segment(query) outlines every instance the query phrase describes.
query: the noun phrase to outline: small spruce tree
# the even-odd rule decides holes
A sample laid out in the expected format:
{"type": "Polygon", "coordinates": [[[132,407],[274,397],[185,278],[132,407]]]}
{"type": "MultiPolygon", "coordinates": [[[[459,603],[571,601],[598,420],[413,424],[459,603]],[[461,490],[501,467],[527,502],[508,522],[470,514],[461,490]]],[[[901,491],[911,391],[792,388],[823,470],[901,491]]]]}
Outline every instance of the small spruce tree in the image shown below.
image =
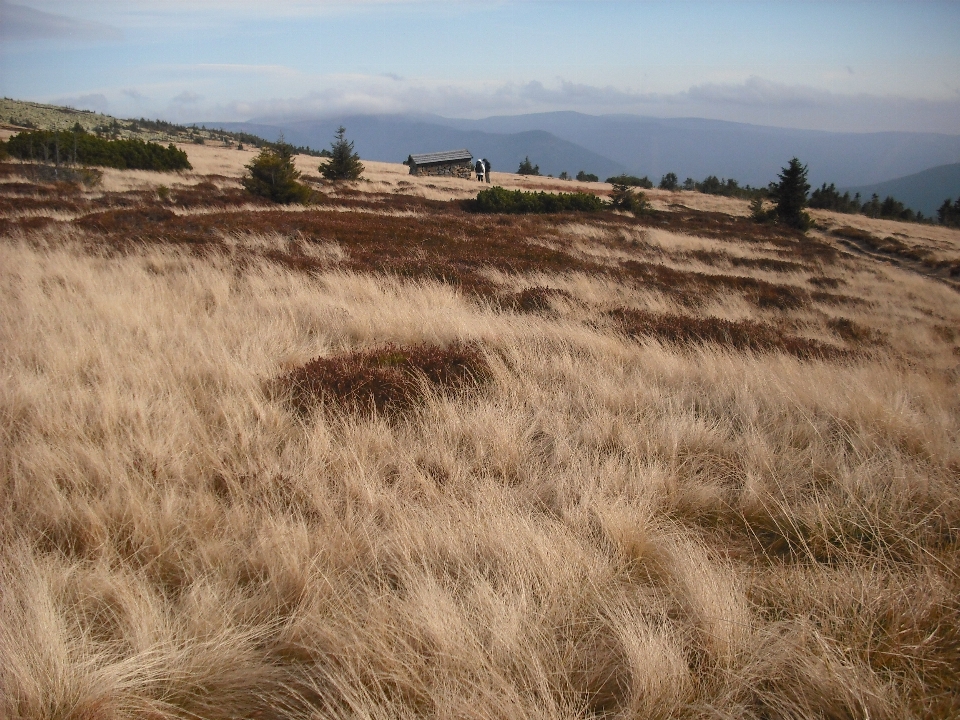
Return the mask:
{"type": "Polygon", "coordinates": [[[794,157],[789,162],[788,166],[782,169],[779,175],[780,183],[771,183],[769,187],[770,197],[776,204],[774,210],[777,220],[789,226],[802,230],[807,230],[812,224],[811,217],[803,210],[807,205],[807,194],[811,188],[807,180],[807,167],[801,164],[799,160],[794,157]]]}
{"type": "Polygon", "coordinates": [[[299,182],[300,173],[294,166],[291,146],[287,145],[282,139],[273,147],[264,147],[256,158],[247,166],[248,174],[242,180],[244,187],[253,194],[270,199],[280,204],[299,203],[306,203],[312,194],[310,188],[299,182]]]}
{"type": "Polygon", "coordinates": [[[533,165],[527,156],[519,165],[517,173],[521,175],[526,175],[539,176],[540,172],[539,165],[533,165]]]}
{"type": "Polygon", "coordinates": [[[662,176],[659,185],[659,189],[671,191],[676,190],[678,186],[678,179],[675,173],[670,172],[662,176]]]}
{"type": "Polygon", "coordinates": [[[629,185],[622,183],[614,183],[611,195],[611,204],[614,209],[629,211],[638,214],[645,212],[649,209],[645,194],[642,192],[636,191],[629,185]]]}
{"type": "Polygon", "coordinates": [[[360,178],[364,170],[358,154],[354,152],[354,143],[345,139],[345,127],[339,126],[336,135],[336,140],[332,143],[328,161],[319,165],[319,171],[325,179],[336,181],[341,180],[355,180],[360,178]]]}

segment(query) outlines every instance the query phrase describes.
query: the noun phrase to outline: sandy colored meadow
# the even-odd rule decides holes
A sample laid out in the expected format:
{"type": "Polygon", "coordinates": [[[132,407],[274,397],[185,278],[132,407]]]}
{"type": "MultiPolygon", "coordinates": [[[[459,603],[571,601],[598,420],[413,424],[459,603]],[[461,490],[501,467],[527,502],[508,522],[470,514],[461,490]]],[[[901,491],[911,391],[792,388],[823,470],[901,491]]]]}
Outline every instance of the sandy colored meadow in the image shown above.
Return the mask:
{"type": "MultiPolygon", "coordinates": [[[[829,231],[849,224],[881,236],[897,234],[949,258],[960,249],[960,231],[829,214],[809,236],[752,225],[741,201],[651,190],[653,215],[476,216],[447,201],[476,193],[476,182],[409,177],[404,166],[369,162],[365,182],[325,189],[326,203],[289,212],[243,197],[236,183],[253,152],[185,145],[195,170],[181,175],[106,171],[101,188],[45,188],[4,169],[0,266],[0,717],[52,718],[949,718],[960,713],[960,301],[955,287],[914,267],[856,252],[829,231]],[[330,383],[297,405],[289,379],[319,358],[349,382],[406,348],[427,348],[441,362],[451,348],[471,348],[475,372],[454,388],[414,372],[398,387],[406,401],[379,410],[330,383]]],[[[506,187],[574,189],[580,183],[493,174],[506,187]]],[[[316,158],[299,158],[304,175],[316,174],[316,158]]]]}

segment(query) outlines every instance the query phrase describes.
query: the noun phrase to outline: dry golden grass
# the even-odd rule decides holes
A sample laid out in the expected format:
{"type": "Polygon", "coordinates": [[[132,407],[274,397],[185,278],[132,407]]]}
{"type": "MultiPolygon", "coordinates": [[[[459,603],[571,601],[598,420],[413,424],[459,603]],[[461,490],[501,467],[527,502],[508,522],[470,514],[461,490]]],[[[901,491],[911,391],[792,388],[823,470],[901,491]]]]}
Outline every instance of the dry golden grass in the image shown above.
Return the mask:
{"type": "MultiPolygon", "coordinates": [[[[10,224],[0,245],[0,718],[339,718],[947,718],[960,714],[960,295],[936,280],[859,255],[810,251],[793,235],[748,236],[747,231],[683,232],[684,221],[659,216],[647,224],[620,216],[476,220],[455,208],[429,206],[395,219],[406,208],[344,194],[339,206],[282,214],[257,207],[163,219],[135,231],[55,217],[44,225],[10,224]],[[423,402],[399,414],[360,413],[322,396],[310,411],[294,408],[276,381],[313,359],[395,343],[445,346],[478,342],[490,372],[488,380],[453,396],[424,387],[423,402]],[[610,313],[626,311],[753,323],[846,352],[832,359],[631,335],[610,313]],[[476,228],[524,247],[530,265],[465,265],[454,244],[483,241],[476,228]],[[402,257],[377,265],[392,242],[424,267],[448,251],[460,284],[410,273],[402,257]],[[532,312],[498,302],[498,296],[538,287],[559,289],[532,312]],[[732,277],[759,283],[800,304],[760,305],[732,277]],[[629,268],[670,267],[669,283],[629,268]],[[682,291],[693,281],[703,294],[694,305],[682,291]]],[[[458,197],[459,185],[422,181],[370,163],[368,188],[431,200],[458,197]]],[[[187,147],[195,166],[224,176],[232,154],[187,147]]],[[[133,174],[96,200],[125,202],[143,180],[133,174]]],[[[928,240],[955,244],[960,234],[946,231],[928,240]]]]}

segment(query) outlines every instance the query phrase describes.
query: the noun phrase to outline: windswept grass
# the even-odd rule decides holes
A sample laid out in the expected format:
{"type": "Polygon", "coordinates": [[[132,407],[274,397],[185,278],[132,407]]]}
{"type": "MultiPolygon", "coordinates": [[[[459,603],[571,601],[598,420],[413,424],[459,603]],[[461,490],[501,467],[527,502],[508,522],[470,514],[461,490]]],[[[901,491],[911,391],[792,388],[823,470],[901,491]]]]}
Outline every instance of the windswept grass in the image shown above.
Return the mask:
{"type": "Polygon", "coordinates": [[[828,236],[807,238],[720,213],[682,209],[630,217],[479,216],[416,194],[342,191],[326,205],[293,214],[235,203],[224,178],[172,185],[164,199],[151,187],[63,189],[17,177],[0,192],[0,433],[0,717],[23,718],[650,718],[945,718],[960,715],[960,306],[954,290],[913,272],[845,252],[828,236]],[[36,204],[17,215],[20,198],[36,204]]]}

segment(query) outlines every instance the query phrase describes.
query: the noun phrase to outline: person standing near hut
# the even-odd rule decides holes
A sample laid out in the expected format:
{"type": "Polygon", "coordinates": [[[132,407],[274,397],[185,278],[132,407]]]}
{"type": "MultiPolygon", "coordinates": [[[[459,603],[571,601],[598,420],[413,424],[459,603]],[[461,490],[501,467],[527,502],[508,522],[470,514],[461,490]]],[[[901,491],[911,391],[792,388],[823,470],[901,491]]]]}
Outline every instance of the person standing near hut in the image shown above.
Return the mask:
{"type": "Polygon", "coordinates": [[[477,180],[481,182],[484,180],[485,168],[484,163],[482,159],[477,159],[475,166],[475,171],[477,176],[477,180]]]}
{"type": "Polygon", "coordinates": [[[484,166],[484,172],[486,183],[491,183],[490,173],[491,169],[491,165],[488,159],[484,158],[482,161],[484,166]]]}

